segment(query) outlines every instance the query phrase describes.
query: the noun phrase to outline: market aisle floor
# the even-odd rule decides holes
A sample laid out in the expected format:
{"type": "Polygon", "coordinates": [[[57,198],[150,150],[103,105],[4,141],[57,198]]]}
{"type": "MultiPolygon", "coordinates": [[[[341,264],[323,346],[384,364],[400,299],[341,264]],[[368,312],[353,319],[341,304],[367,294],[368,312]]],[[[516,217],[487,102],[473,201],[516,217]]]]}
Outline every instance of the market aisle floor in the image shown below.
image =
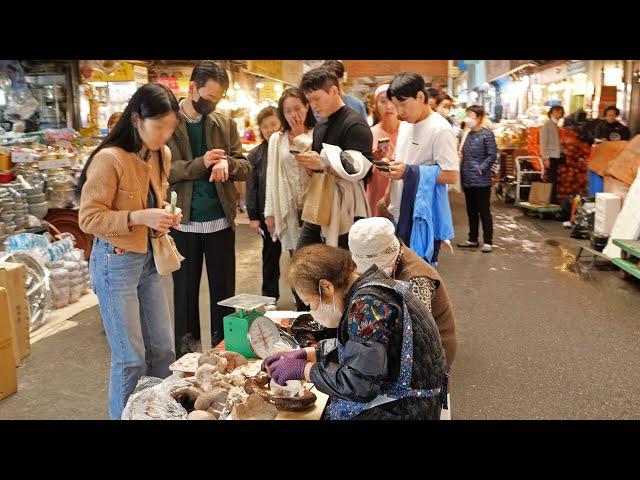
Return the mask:
{"type": "MultiPolygon", "coordinates": [[[[443,250],[439,267],[451,296],[458,323],[459,346],[452,377],[453,419],[617,419],[640,418],[640,378],[636,373],[640,368],[640,285],[621,281],[613,270],[596,272],[591,281],[582,281],[566,267],[581,241],[572,240],[559,222],[529,219],[512,207],[494,204],[496,250],[489,255],[477,251],[443,250]]],[[[19,392],[0,402],[0,419],[107,419],[106,405],[109,352],[97,308],[76,316],[56,333],[33,344],[32,354],[19,369],[19,392]]],[[[240,218],[237,233],[237,292],[260,293],[260,238],[248,229],[246,218],[240,218]]],[[[452,201],[457,238],[465,239],[467,229],[463,198],[453,194],[452,201]]],[[[290,289],[281,281],[280,309],[292,309],[294,305],[290,289]]],[[[204,271],[200,300],[202,313],[208,315],[208,287],[204,271]]],[[[283,268],[288,256],[283,254],[283,268]]]]}

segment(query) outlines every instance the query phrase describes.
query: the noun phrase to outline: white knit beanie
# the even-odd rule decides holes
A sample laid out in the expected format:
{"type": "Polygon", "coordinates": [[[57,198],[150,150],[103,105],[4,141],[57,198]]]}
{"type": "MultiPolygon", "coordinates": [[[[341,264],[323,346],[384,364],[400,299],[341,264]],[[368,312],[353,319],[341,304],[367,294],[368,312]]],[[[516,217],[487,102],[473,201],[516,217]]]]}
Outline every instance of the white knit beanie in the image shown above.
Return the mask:
{"type": "Polygon", "coordinates": [[[400,243],[395,234],[395,229],[391,221],[382,217],[374,217],[359,220],[350,228],[348,241],[353,260],[356,264],[358,273],[363,273],[375,264],[381,269],[394,264],[399,254],[400,248],[400,243]]]}

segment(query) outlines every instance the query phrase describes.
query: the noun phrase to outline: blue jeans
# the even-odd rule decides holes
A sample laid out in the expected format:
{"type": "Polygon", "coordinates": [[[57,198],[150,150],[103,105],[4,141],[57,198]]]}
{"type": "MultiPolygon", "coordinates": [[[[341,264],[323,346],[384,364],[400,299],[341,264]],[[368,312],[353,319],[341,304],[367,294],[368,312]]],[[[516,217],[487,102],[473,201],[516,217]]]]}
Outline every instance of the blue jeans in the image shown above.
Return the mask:
{"type": "Polygon", "coordinates": [[[113,244],[95,238],[89,266],[92,287],[98,298],[100,311],[111,352],[110,378],[108,406],[111,419],[120,419],[128,398],[143,375],[165,378],[170,375],[169,365],[175,361],[174,340],[167,297],[160,277],[156,270],[151,246],[146,254],[130,252],[116,255],[113,244]]]}

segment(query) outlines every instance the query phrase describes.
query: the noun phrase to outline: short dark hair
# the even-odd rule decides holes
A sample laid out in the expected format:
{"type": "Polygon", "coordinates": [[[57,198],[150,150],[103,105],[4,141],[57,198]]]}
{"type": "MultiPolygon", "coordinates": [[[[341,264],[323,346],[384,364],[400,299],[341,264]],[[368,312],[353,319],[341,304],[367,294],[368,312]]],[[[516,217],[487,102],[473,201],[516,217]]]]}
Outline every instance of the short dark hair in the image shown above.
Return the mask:
{"type": "Polygon", "coordinates": [[[430,87],[430,88],[427,89],[427,98],[431,98],[438,99],[436,98],[440,95],[440,91],[438,89],[430,87]]]}
{"type": "Polygon", "coordinates": [[[612,106],[608,106],[604,111],[604,115],[606,116],[607,112],[612,110],[616,112],[616,116],[618,116],[620,115],[620,111],[616,106],[610,105],[612,106]]]}
{"type": "MultiPolygon", "coordinates": [[[[296,87],[289,87],[284,90],[278,102],[278,114],[282,127],[283,132],[291,129],[291,127],[284,115],[284,100],[291,97],[299,99],[306,107],[309,103],[301,89],[296,87]]],[[[315,117],[311,108],[309,108],[304,123],[305,127],[309,129],[313,128],[317,122],[315,117]]]]}
{"type": "Polygon", "coordinates": [[[313,69],[304,74],[301,80],[300,88],[304,93],[322,89],[328,92],[331,86],[339,87],[338,79],[333,70],[327,67],[322,66],[313,69]]]}
{"type": "Polygon", "coordinates": [[[548,113],[548,117],[550,118],[553,112],[559,110],[561,111],[563,116],[564,116],[565,112],[564,108],[560,105],[555,105],[551,107],[548,113]]]}
{"type": "Polygon", "coordinates": [[[338,60],[325,60],[322,65],[324,67],[330,68],[334,73],[338,79],[343,79],[345,72],[344,64],[338,60]]]}
{"type": "Polygon", "coordinates": [[[387,96],[390,100],[394,97],[401,101],[402,101],[410,97],[417,98],[417,94],[422,91],[425,96],[425,104],[428,98],[428,94],[425,88],[425,82],[423,77],[411,72],[403,72],[394,77],[387,92],[387,96]]]}
{"type": "Polygon", "coordinates": [[[483,106],[477,105],[473,105],[466,108],[466,112],[471,112],[475,113],[478,118],[482,118],[486,117],[486,111],[483,106]]]}
{"type": "Polygon", "coordinates": [[[203,87],[207,81],[212,80],[220,84],[224,90],[228,90],[230,81],[226,71],[220,64],[209,60],[199,62],[193,69],[190,80],[196,82],[198,88],[203,87]]]}
{"type": "Polygon", "coordinates": [[[260,127],[261,122],[267,118],[273,116],[275,116],[279,118],[278,111],[275,107],[271,106],[267,106],[258,113],[256,118],[256,122],[259,128],[259,133],[261,138],[266,141],[261,132],[260,127]]]}
{"type": "Polygon", "coordinates": [[[447,94],[441,94],[436,97],[436,104],[439,105],[441,103],[446,100],[453,102],[453,99],[447,94]]]}

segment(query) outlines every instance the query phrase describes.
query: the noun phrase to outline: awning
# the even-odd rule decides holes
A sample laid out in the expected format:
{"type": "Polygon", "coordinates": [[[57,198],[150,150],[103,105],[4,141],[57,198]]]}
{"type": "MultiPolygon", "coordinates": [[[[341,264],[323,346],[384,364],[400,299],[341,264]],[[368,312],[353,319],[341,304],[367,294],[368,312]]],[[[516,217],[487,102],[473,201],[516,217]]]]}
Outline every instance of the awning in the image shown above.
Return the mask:
{"type": "Polygon", "coordinates": [[[489,82],[493,82],[502,77],[513,74],[524,69],[537,66],[534,62],[529,60],[487,60],[487,78],[489,82]]]}

